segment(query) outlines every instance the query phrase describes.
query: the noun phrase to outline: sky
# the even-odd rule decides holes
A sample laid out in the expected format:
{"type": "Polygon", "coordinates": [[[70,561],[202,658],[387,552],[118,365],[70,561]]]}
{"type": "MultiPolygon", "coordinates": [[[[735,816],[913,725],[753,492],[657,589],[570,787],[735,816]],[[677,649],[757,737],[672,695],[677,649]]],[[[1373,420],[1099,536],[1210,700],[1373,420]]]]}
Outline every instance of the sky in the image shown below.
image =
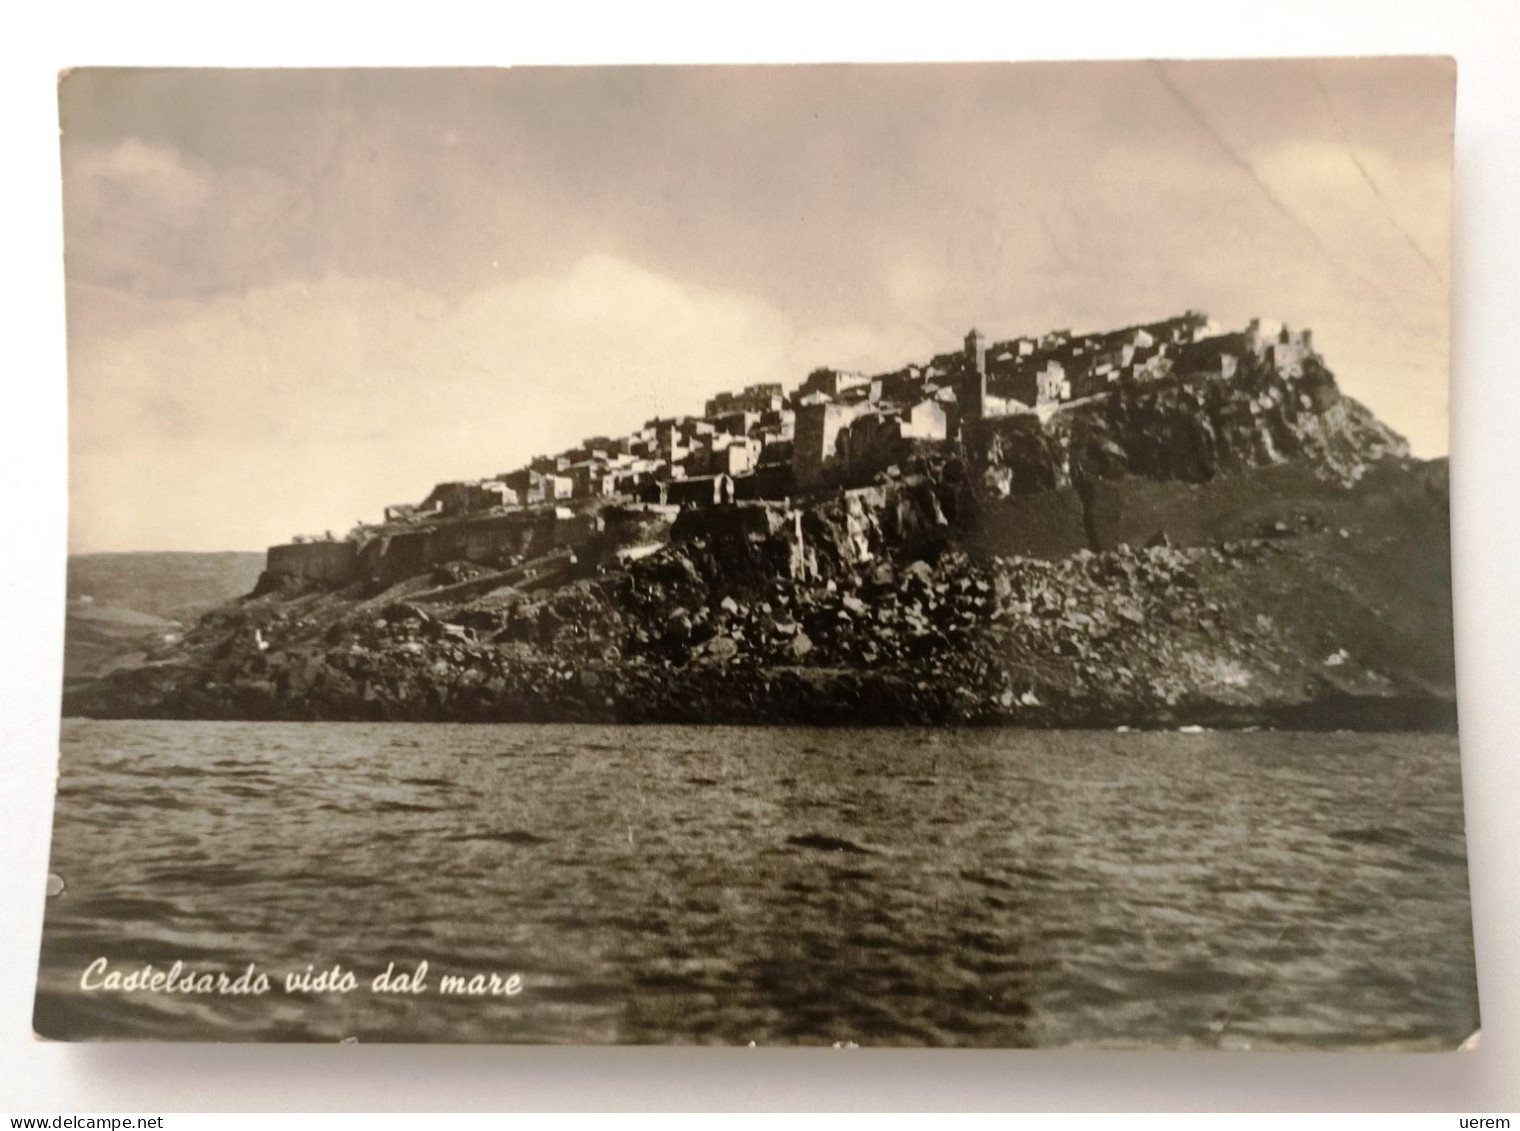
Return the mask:
{"type": "Polygon", "coordinates": [[[1307,327],[1342,385],[1429,458],[1447,453],[1450,180],[1455,69],[1443,58],[1361,60],[445,70],[74,70],[60,81],[69,364],[70,551],[252,549],[379,518],[385,504],[419,501],[437,481],[494,475],[595,434],[624,434],[652,416],[699,412],[708,395],[760,380],[796,385],[814,366],[883,370],[954,348],[973,324],[994,339],[1057,328],[1097,330],[1202,308],[1229,327],[1255,316],[1307,327]]]}

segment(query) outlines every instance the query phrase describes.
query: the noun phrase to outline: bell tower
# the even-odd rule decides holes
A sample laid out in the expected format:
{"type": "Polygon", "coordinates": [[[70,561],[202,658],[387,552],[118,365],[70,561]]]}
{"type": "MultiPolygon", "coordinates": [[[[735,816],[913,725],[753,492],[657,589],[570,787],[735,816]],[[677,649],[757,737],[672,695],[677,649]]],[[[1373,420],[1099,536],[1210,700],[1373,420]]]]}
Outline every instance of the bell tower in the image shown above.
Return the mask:
{"type": "Polygon", "coordinates": [[[959,397],[962,416],[968,420],[979,420],[984,417],[987,392],[986,353],[986,340],[980,331],[974,328],[965,337],[965,356],[968,368],[963,387],[964,391],[959,397]]]}
{"type": "Polygon", "coordinates": [[[966,358],[976,373],[985,376],[986,372],[986,339],[978,329],[972,328],[966,336],[964,341],[966,358]]]}

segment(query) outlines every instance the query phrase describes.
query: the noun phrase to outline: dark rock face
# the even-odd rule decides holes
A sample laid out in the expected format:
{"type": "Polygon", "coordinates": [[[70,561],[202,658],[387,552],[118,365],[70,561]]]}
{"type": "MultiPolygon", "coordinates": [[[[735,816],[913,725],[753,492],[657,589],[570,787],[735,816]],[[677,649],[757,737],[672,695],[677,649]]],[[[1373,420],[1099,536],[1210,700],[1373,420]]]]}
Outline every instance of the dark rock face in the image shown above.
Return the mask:
{"type": "Polygon", "coordinates": [[[1110,395],[1053,415],[1044,426],[1033,414],[987,420],[968,437],[968,444],[988,486],[1001,495],[1025,494],[1096,481],[1137,477],[1159,481],[1206,482],[1222,475],[1288,461],[1305,462],[1327,478],[1350,484],[1381,459],[1408,457],[1407,443],[1376,420],[1364,407],[1340,393],[1330,372],[1312,359],[1301,377],[1289,378],[1247,358],[1234,378],[1170,377],[1141,384],[1117,386],[1110,395]]]}
{"type": "Polygon", "coordinates": [[[70,690],[66,713],[157,717],[1082,726],[1450,726],[1455,722],[1446,501],[1442,469],[1405,460],[1402,443],[1316,370],[1293,382],[1250,371],[1232,381],[1163,381],[1064,410],[1043,424],[1034,414],[990,422],[955,448],[883,477],[876,485],[828,494],[796,509],[758,504],[683,511],[664,548],[639,559],[558,573],[542,587],[502,584],[470,567],[442,567],[378,596],[288,586],[221,607],[137,668],[70,690]]]}

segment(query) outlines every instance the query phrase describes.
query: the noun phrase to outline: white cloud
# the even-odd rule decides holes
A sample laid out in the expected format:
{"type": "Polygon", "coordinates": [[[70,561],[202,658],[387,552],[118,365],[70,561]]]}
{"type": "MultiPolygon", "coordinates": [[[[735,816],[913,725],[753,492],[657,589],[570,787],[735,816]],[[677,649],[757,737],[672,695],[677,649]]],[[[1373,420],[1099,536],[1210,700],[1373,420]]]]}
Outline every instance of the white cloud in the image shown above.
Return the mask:
{"type": "Polygon", "coordinates": [[[65,247],[70,281],[116,286],[134,293],[158,296],[193,295],[277,276],[310,235],[304,233],[311,206],[307,193],[273,173],[246,164],[219,169],[176,150],[129,137],[111,146],[77,143],[64,146],[65,247]]]}
{"type": "Polygon", "coordinates": [[[210,190],[209,178],[202,172],[191,168],[177,150],[148,144],[132,136],[111,148],[84,153],[75,169],[87,188],[98,188],[103,181],[114,191],[130,193],[139,203],[152,202],[167,211],[181,211],[198,207],[205,201],[210,190]]]}

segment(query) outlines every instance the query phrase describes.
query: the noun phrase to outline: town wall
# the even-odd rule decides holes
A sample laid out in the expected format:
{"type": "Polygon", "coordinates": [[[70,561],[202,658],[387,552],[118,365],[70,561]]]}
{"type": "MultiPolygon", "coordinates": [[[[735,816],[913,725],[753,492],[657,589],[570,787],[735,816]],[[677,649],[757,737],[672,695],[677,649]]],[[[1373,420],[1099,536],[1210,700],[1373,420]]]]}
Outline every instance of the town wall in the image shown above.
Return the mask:
{"type": "Polygon", "coordinates": [[[592,515],[577,515],[546,509],[532,514],[499,516],[437,525],[417,530],[382,534],[357,547],[355,543],[345,543],[357,558],[345,581],[360,578],[387,587],[449,561],[469,561],[486,565],[502,565],[513,557],[535,558],[561,548],[580,545],[598,531],[598,519],[592,515]]]}
{"type": "Polygon", "coordinates": [[[357,574],[357,545],[349,541],[317,541],[270,546],[266,558],[266,571],[273,575],[340,584],[350,582],[357,574]]]}

